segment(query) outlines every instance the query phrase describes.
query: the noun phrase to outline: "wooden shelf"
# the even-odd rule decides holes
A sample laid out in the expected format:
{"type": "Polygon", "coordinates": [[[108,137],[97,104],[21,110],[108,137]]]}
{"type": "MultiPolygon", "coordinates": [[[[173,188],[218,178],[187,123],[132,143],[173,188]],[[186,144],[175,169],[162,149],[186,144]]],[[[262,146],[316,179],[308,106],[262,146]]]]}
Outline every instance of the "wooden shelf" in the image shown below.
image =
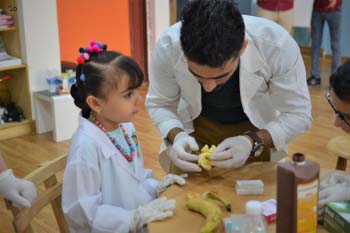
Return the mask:
{"type": "Polygon", "coordinates": [[[8,28],[0,28],[0,32],[11,31],[17,30],[16,29],[16,27],[10,27],[8,28]]]}
{"type": "Polygon", "coordinates": [[[24,120],[21,122],[15,122],[7,123],[0,125],[0,140],[3,140],[7,139],[21,136],[29,134],[33,131],[34,126],[34,122],[31,120],[24,120]]]}
{"type": "MultiPolygon", "coordinates": [[[[0,140],[22,136],[33,132],[34,124],[32,119],[31,102],[31,98],[29,84],[28,70],[26,64],[21,64],[17,65],[0,66],[0,78],[7,75],[11,77],[10,79],[5,82],[0,82],[0,102],[6,103],[13,102],[22,110],[26,120],[21,122],[7,123],[0,126],[0,140]]],[[[17,0],[0,0],[0,9],[4,9],[4,14],[11,16],[14,23],[13,27],[5,28],[0,28],[0,36],[5,49],[8,54],[17,58],[22,59],[20,44],[20,37],[18,23],[18,16],[21,12],[15,10],[17,7],[17,0]]],[[[3,65],[7,65],[4,61],[3,65]]]]}
{"type": "Polygon", "coordinates": [[[21,65],[8,66],[4,67],[0,67],[0,72],[3,71],[13,70],[26,68],[28,66],[24,64],[19,64],[21,65]]]}

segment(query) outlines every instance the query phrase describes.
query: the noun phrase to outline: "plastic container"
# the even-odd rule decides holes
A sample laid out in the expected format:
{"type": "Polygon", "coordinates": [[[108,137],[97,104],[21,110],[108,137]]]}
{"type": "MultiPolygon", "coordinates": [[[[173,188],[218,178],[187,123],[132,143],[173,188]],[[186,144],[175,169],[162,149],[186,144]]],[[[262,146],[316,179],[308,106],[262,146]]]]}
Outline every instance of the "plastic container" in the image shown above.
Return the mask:
{"type": "Polygon", "coordinates": [[[293,155],[292,160],[279,164],[277,168],[277,217],[276,232],[290,233],[307,232],[317,232],[317,206],[318,198],[319,176],[319,164],[305,159],[305,155],[298,153],[293,155]]]}
{"type": "Polygon", "coordinates": [[[266,227],[266,223],[263,216],[262,215],[262,206],[261,202],[257,201],[248,201],[246,204],[246,210],[245,223],[242,227],[241,232],[244,233],[266,233],[267,231],[266,227]]]}

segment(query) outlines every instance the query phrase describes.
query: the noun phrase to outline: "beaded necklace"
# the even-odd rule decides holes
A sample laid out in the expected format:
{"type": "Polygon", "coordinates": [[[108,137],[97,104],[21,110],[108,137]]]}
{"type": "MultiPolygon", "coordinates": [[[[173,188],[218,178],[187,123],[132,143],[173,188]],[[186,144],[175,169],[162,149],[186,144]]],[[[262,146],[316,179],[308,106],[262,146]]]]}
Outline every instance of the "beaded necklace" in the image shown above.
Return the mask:
{"type": "Polygon", "coordinates": [[[103,131],[105,132],[108,137],[112,142],[118,150],[125,158],[128,162],[132,162],[136,154],[135,148],[133,145],[131,140],[124,127],[123,127],[121,123],[119,126],[129,147],[131,152],[130,155],[118,144],[116,139],[107,134],[107,131],[103,126],[93,115],[94,114],[90,114],[90,117],[91,121],[103,131]]]}

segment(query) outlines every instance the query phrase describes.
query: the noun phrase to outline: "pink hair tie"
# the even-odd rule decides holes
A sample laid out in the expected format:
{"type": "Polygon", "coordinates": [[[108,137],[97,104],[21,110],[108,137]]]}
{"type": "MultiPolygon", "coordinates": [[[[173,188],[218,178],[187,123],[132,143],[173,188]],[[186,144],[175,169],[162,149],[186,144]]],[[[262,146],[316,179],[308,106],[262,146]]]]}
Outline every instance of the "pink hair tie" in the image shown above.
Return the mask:
{"type": "Polygon", "coordinates": [[[99,42],[93,41],[90,41],[90,46],[83,47],[79,49],[80,54],[78,58],[77,59],[78,64],[83,64],[90,59],[91,54],[95,53],[96,54],[101,53],[99,52],[106,51],[107,49],[107,45],[99,42]]]}

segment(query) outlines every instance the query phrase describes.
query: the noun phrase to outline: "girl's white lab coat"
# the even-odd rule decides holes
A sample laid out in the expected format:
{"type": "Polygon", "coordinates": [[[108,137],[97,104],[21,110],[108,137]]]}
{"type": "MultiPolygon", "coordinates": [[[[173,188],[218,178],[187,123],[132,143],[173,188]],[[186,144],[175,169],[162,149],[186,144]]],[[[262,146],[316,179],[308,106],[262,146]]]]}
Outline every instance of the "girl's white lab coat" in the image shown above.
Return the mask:
{"type": "MultiPolygon", "coordinates": [[[[287,143],[310,127],[311,123],[311,104],[306,79],[305,67],[301,56],[299,47],[286,30],[280,26],[268,20],[250,16],[243,16],[246,30],[245,38],[248,42],[248,46],[240,58],[240,90],[243,109],[251,122],[258,128],[268,130],[272,137],[275,149],[271,155],[271,160],[278,160],[286,155],[287,143]]],[[[146,100],[146,106],[150,116],[159,129],[164,139],[170,130],[175,127],[184,129],[189,133],[193,132],[193,120],[198,117],[201,111],[201,87],[198,81],[189,71],[186,59],[181,48],[180,39],[181,21],[166,30],[161,36],[152,52],[152,57],[150,69],[150,85],[146,100]]],[[[166,142],[161,146],[160,163],[167,172],[169,168],[169,157],[164,153],[166,142]]]]}
{"type": "MultiPolygon", "coordinates": [[[[64,175],[62,204],[64,213],[72,233],[77,232],[85,233],[90,232],[113,232],[117,233],[129,232],[130,223],[132,218],[132,210],[156,198],[156,188],[159,182],[153,178],[151,170],[147,170],[143,168],[143,160],[142,155],[135,157],[135,174],[131,169],[127,161],[115,147],[105,133],[88,120],[80,116],[79,119],[79,126],[72,139],[70,147],[66,169],[64,175]]],[[[130,135],[136,132],[131,122],[124,124],[126,130],[130,135]]]]}

